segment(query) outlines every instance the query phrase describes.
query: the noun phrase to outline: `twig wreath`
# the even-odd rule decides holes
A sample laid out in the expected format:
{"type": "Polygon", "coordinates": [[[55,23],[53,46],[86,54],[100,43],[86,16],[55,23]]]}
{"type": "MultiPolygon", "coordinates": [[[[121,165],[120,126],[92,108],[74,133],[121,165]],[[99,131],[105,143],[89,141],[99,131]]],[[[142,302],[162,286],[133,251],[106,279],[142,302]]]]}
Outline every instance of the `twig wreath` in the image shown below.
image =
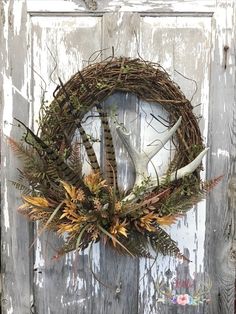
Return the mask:
{"type": "Polygon", "coordinates": [[[218,182],[219,178],[204,182],[200,181],[201,160],[208,150],[204,147],[198,124],[190,102],[160,65],[138,59],[113,58],[88,66],[73,76],[64,85],[61,81],[53,95],[54,99],[49,106],[43,105],[39,122],[39,130],[37,135],[21,122],[17,120],[26,130],[21,144],[9,139],[12,148],[24,161],[24,166],[20,173],[20,181],[14,183],[22,192],[23,205],[18,210],[32,220],[41,222],[40,234],[46,229],[55,231],[66,240],[58,254],[62,254],[75,250],[79,251],[98,241],[109,244],[120,253],[141,257],[151,257],[151,248],[157,252],[184,258],[177,245],[163,228],[166,225],[171,225],[184,213],[203,198],[208,191],[218,182]],[[133,93],[143,100],[162,105],[169,114],[169,127],[158,145],[141,154],[131,146],[130,135],[118,125],[117,131],[133,162],[136,176],[134,187],[125,194],[120,192],[117,182],[117,169],[115,151],[109,123],[109,116],[103,108],[102,103],[107,97],[117,91],[133,93]],[[102,126],[104,142],[104,168],[100,166],[91,139],[83,128],[82,119],[94,106],[98,112],[102,126]],[[147,166],[151,159],[173,136],[175,140],[175,155],[165,175],[160,177],[151,178],[147,170],[147,166]],[[92,171],[86,175],[82,173],[81,145],[83,145],[92,171]],[[80,135],[80,142],[74,140],[74,135],[77,130],[80,135]]]}

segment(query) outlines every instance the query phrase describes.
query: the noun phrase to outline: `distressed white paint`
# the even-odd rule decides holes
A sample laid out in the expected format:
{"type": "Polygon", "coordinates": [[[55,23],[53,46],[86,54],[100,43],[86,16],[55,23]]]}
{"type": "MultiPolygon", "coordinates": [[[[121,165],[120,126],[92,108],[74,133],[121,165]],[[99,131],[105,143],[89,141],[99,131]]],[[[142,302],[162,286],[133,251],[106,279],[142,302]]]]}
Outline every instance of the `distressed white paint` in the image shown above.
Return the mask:
{"type": "MultiPolygon", "coordinates": [[[[196,113],[202,114],[204,118],[201,123],[204,139],[207,139],[208,116],[209,90],[209,64],[212,63],[214,68],[220,63],[221,68],[214,79],[215,84],[226,84],[229,96],[232,88],[229,82],[229,73],[232,77],[235,67],[234,63],[235,57],[232,45],[228,57],[227,71],[223,69],[224,61],[223,46],[232,42],[232,27],[233,19],[229,18],[233,16],[232,0],[221,0],[215,10],[216,1],[201,0],[177,1],[154,1],[138,0],[129,1],[105,0],[98,3],[98,14],[102,15],[101,11],[116,11],[124,12],[114,24],[123,27],[123,34],[119,37],[119,29],[114,31],[117,38],[116,53],[135,56],[137,52],[137,43],[131,40],[130,50],[125,48],[127,37],[125,31],[128,27],[124,22],[127,17],[127,12],[134,12],[143,11],[142,15],[158,15],[154,17],[141,17],[140,47],[144,43],[140,50],[141,56],[147,59],[160,62],[180,85],[185,94],[190,98],[193,94],[194,84],[186,80],[173,71],[175,69],[198,82],[198,91],[193,100],[194,106],[202,102],[202,106],[196,108],[196,113]],[[180,46],[176,47],[172,44],[173,38],[179,35],[177,30],[181,29],[181,33],[190,28],[204,34],[188,56],[184,43],[180,41],[180,46]],[[173,58],[179,50],[178,62],[173,58]],[[165,47],[159,43],[162,36],[165,47]],[[212,54],[210,59],[210,51],[212,47],[212,54]],[[211,19],[213,10],[215,14],[211,19]],[[190,16],[189,20],[185,16],[190,16]],[[193,59],[196,54],[197,58],[193,59]]],[[[38,24],[38,28],[33,36],[33,67],[42,75],[46,82],[48,92],[46,96],[50,101],[52,92],[55,86],[49,79],[50,68],[47,68],[46,63],[54,64],[45,46],[45,42],[49,44],[52,51],[60,61],[54,76],[55,81],[58,74],[66,81],[70,76],[63,77],[65,68],[69,75],[86,64],[81,61],[88,58],[89,52],[80,53],[81,48],[72,41],[68,50],[64,41],[70,42],[63,34],[73,29],[84,30],[96,22],[94,17],[82,17],[84,21],[75,22],[80,14],[88,11],[82,1],[36,1],[28,0],[28,9],[33,15],[47,12],[53,15],[54,11],[61,12],[57,17],[48,16],[43,19],[36,17],[30,18],[34,27],[38,24]],[[42,29],[42,37],[36,33],[42,29]],[[59,46],[58,52],[54,47],[59,46]],[[67,14],[67,20],[63,14],[67,14]],[[47,34],[46,27],[49,31],[47,34]]],[[[187,235],[190,249],[190,259],[194,259],[195,255],[194,249],[197,249],[197,262],[190,265],[191,277],[195,271],[202,271],[203,258],[204,254],[203,248],[205,229],[205,203],[202,202],[184,218],[180,222],[172,232],[183,248],[185,244],[187,235]]],[[[3,113],[3,123],[4,134],[11,134],[12,91],[19,94],[28,101],[25,85],[21,88],[7,76],[4,79],[4,95],[5,105],[3,113]]],[[[225,117],[230,103],[226,95],[226,91],[222,90],[222,101],[220,105],[223,109],[219,114],[218,122],[223,126],[218,131],[224,138],[227,133],[228,121],[225,117]]],[[[159,257],[157,263],[151,272],[154,279],[168,268],[175,269],[176,261],[172,259],[159,257]]],[[[33,85],[35,118],[39,110],[41,93],[41,80],[34,72],[35,87],[33,85]]],[[[220,147],[215,147],[212,153],[220,161],[229,160],[231,153],[226,143],[221,143],[220,147]]],[[[21,18],[20,12],[22,4],[21,0],[14,3],[14,32],[17,36],[20,30],[21,18]]],[[[146,275],[140,285],[140,296],[150,287],[149,297],[154,294],[154,288],[146,275]]],[[[76,303],[86,303],[86,299],[82,297],[76,301],[67,300],[62,295],[60,299],[66,309],[76,303]]],[[[94,258],[94,270],[99,272],[100,266],[100,257],[98,245],[93,252],[94,258]]],[[[153,262],[146,260],[140,263],[140,270],[141,276],[147,269],[147,265],[153,262]]],[[[145,303],[145,313],[150,313],[152,303],[151,298],[145,303]]],[[[14,313],[12,298],[9,296],[8,313],[14,313]]],[[[3,33],[4,39],[8,38],[9,31],[7,22],[3,33]]],[[[43,262],[39,249],[36,255],[36,260],[38,264],[43,262]]],[[[84,279],[78,278],[78,287],[86,286],[84,279]]],[[[5,227],[9,228],[11,224],[8,211],[8,219],[4,213],[6,221],[5,227]]],[[[66,265],[71,266],[72,256],[65,258],[66,265]]],[[[95,281],[96,293],[102,288],[95,281]]],[[[53,312],[48,305],[44,311],[48,313],[53,312]]],[[[9,71],[9,61],[7,57],[5,66],[9,71]]],[[[66,284],[69,285],[69,280],[73,278],[69,275],[66,279],[66,284]]],[[[4,5],[4,10],[7,17],[8,5],[4,5]]],[[[162,165],[162,161],[156,160],[159,169],[162,165]]],[[[196,32],[193,37],[187,35],[187,39],[195,38],[196,32]]],[[[125,170],[125,176],[129,171],[128,166],[125,170]]],[[[218,104],[217,99],[211,108],[218,104]]],[[[211,86],[212,96],[215,88],[211,86]]],[[[100,28],[102,28],[102,19],[100,19],[100,28]]],[[[141,145],[146,145],[144,138],[141,145]]],[[[90,52],[96,50],[94,45],[90,52]]],[[[27,72],[27,64],[23,72],[27,72]]],[[[10,250],[8,245],[7,251],[9,255],[10,250]]],[[[213,135],[219,138],[217,132],[213,135]]],[[[218,229],[212,230],[217,233],[218,229]]],[[[3,159],[3,164],[7,160],[3,159]]],[[[6,185],[6,181],[2,182],[6,185]]]]}
{"type": "Polygon", "coordinates": [[[24,3],[23,1],[16,1],[14,7],[13,6],[14,23],[14,31],[15,35],[19,35],[20,30],[22,26],[21,24],[22,22],[21,18],[21,14],[18,13],[21,12],[22,12],[22,7],[24,3]]]}
{"type": "Polygon", "coordinates": [[[34,88],[34,113],[36,118],[40,108],[44,90],[46,90],[45,98],[44,101],[50,102],[52,99],[52,95],[58,83],[58,77],[60,77],[64,83],[75,73],[85,65],[87,64],[87,60],[92,53],[101,47],[95,45],[99,40],[99,25],[101,22],[101,18],[91,17],[81,17],[72,19],[69,17],[54,17],[49,19],[48,17],[33,17],[32,20],[33,60],[34,60],[33,67],[37,73],[34,73],[34,79],[35,83],[34,88]],[[98,40],[88,43],[86,36],[96,36],[98,40]],[[88,50],[89,52],[86,56],[80,52],[84,49],[88,50]],[[85,29],[85,36],[81,37],[80,33],[83,33],[83,29],[85,29]],[[41,78],[36,74],[40,73],[41,78]]]}
{"type": "MultiPolygon", "coordinates": [[[[191,79],[196,81],[198,89],[193,98],[192,103],[195,106],[201,103],[201,107],[195,107],[195,113],[203,116],[200,124],[203,134],[204,139],[207,140],[208,122],[209,92],[209,66],[211,43],[211,19],[207,17],[146,17],[144,16],[141,21],[141,56],[145,59],[160,63],[170,74],[171,76],[180,86],[187,98],[191,99],[195,91],[195,84],[191,79]]],[[[196,273],[204,272],[203,258],[205,253],[204,248],[206,203],[202,202],[186,214],[176,225],[167,230],[177,242],[182,252],[186,248],[189,250],[190,258],[193,262],[189,264],[190,277],[194,280],[196,273]]],[[[160,274],[164,274],[169,269],[176,275],[176,266],[182,264],[171,257],[165,257],[157,260],[157,265],[153,267],[151,274],[155,281],[160,274]]],[[[140,274],[146,271],[146,261],[140,261],[140,274]]],[[[140,295],[144,295],[148,285],[145,281],[140,286],[141,290],[140,295]]],[[[154,293],[152,289],[148,292],[149,298],[154,293]]],[[[148,303],[145,311],[145,313],[150,311],[148,303]]],[[[201,174],[204,180],[205,173],[201,174]]],[[[151,265],[152,261],[147,263],[151,265]]]]}
{"type": "Polygon", "coordinates": [[[12,114],[13,110],[13,106],[12,87],[12,80],[5,75],[2,77],[4,78],[3,85],[3,93],[4,99],[7,105],[3,107],[3,134],[9,136],[10,136],[11,131],[12,127],[13,118],[12,114]]]}
{"type": "MultiPolygon", "coordinates": [[[[33,105],[34,119],[36,121],[42,101],[47,101],[49,104],[53,97],[53,92],[57,85],[59,76],[64,83],[79,69],[85,66],[90,55],[95,51],[100,49],[101,37],[101,17],[55,17],[50,18],[33,16],[31,19],[31,38],[32,58],[33,62],[32,66],[34,70],[32,74],[34,80],[32,100],[33,98],[33,105]],[[88,38],[93,38],[93,41],[88,42],[88,38]]],[[[84,279],[84,273],[88,271],[86,264],[84,270],[76,271],[76,268],[81,268],[80,262],[83,257],[79,257],[77,254],[71,253],[60,259],[53,262],[46,261],[52,256],[45,256],[41,253],[48,250],[49,247],[45,244],[45,236],[44,239],[39,239],[39,243],[36,246],[36,257],[43,272],[58,271],[63,268],[64,270],[61,279],[64,285],[58,293],[59,301],[63,309],[70,308],[88,302],[88,298],[84,299],[84,291],[88,290],[87,283],[84,279]],[[66,299],[64,293],[65,289],[67,293],[66,299]]],[[[49,290],[50,297],[54,293],[51,288],[50,279],[35,272],[35,282],[37,289],[37,295],[42,304],[44,296],[43,292],[45,288],[49,290]]],[[[96,138],[100,135],[100,122],[96,122],[91,128],[91,121],[88,121],[84,126],[87,132],[96,138]]],[[[93,268],[96,273],[99,269],[99,252],[98,247],[95,247],[92,253],[96,259],[93,260],[93,268]]],[[[93,279],[93,286],[96,295],[99,290],[99,284],[93,279]]],[[[85,159],[84,173],[88,173],[90,170],[85,159]]],[[[96,151],[99,155],[100,147],[99,143],[94,145],[96,151]]],[[[34,126],[35,130],[37,129],[37,122],[35,121],[34,126]]],[[[89,253],[84,251],[84,256],[89,253]]],[[[41,304],[43,312],[43,305],[41,304]]]]}
{"type": "Polygon", "coordinates": [[[31,12],[51,12],[49,11],[55,12],[55,11],[64,13],[65,12],[69,11],[70,12],[75,12],[79,9],[80,11],[84,11],[86,7],[82,6],[77,6],[75,2],[70,1],[58,0],[43,0],[45,1],[39,0],[28,0],[28,11],[31,12]]]}
{"type": "Polygon", "coordinates": [[[216,154],[218,158],[222,156],[224,156],[228,158],[230,157],[230,155],[228,151],[223,149],[219,149],[221,148],[218,149],[216,154]]]}
{"type": "Polygon", "coordinates": [[[8,302],[8,303],[10,306],[8,309],[8,310],[7,314],[14,314],[14,311],[12,299],[13,298],[9,297],[8,302]]]}
{"type": "MultiPolygon", "coordinates": [[[[181,1],[175,0],[174,1],[168,0],[164,1],[156,0],[105,0],[101,1],[97,0],[98,11],[116,12],[164,12],[195,12],[204,13],[213,11],[216,1],[217,0],[190,0],[184,1],[184,6],[181,1]]],[[[68,1],[58,0],[28,0],[28,7],[30,12],[62,12],[60,13],[69,12],[83,12],[88,10],[82,0],[72,0],[68,1]]]]}
{"type": "MultiPolygon", "coordinates": [[[[4,72],[2,73],[3,77],[3,96],[5,101],[7,105],[6,104],[3,108],[3,118],[2,116],[3,122],[3,129],[2,131],[4,136],[10,136],[12,128],[13,117],[12,114],[13,107],[12,90],[12,82],[11,78],[8,78],[6,74],[4,72]]],[[[9,214],[8,193],[8,180],[6,177],[3,182],[4,199],[3,208],[4,227],[6,232],[9,230],[10,226],[9,214]]],[[[6,158],[7,157],[3,156],[3,167],[6,167],[6,158]]]]}
{"type": "MultiPolygon", "coordinates": [[[[5,202],[3,206],[3,213],[4,223],[4,227],[6,232],[8,231],[10,227],[9,212],[9,208],[7,198],[7,181],[6,178],[4,183],[3,181],[4,187],[4,194],[5,202]]],[[[5,162],[4,159],[3,162],[5,162]]]]}
{"type": "Polygon", "coordinates": [[[41,242],[38,237],[35,244],[36,249],[35,252],[34,269],[37,271],[35,271],[35,275],[34,279],[35,283],[38,287],[39,288],[43,288],[43,277],[41,273],[44,269],[45,267],[45,262],[42,253],[42,249],[41,242]]]}

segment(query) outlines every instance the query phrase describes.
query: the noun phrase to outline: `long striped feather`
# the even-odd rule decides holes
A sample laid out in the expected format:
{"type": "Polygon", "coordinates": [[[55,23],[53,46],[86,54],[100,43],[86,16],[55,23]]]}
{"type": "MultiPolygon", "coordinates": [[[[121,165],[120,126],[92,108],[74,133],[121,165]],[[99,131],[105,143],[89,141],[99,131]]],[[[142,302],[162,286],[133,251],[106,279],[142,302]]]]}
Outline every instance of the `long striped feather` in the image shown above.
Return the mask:
{"type": "Polygon", "coordinates": [[[113,186],[114,180],[115,180],[117,186],[116,187],[118,192],[117,177],[117,166],[115,156],[115,152],[114,148],[113,141],[107,117],[104,113],[101,105],[97,100],[92,92],[90,88],[86,83],[82,74],[79,70],[78,72],[78,76],[79,75],[84,86],[86,88],[94,102],[94,106],[95,104],[97,109],[98,110],[102,125],[104,134],[105,152],[105,174],[107,181],[107,183],[111,186],[113,186]],[[115,174],[115,178],[114,176],[113,174],[115,174]]]}
{"type": "Polygon", "coordinates": [[[156,227],[156,232],[149,232],[148,235],[149,240],[152,247],[156,252],[159,252],[164,255],[171,255],[180,258],[182,258],[189,261],[188,258],[183,255],[180,251],[175,241],[171,238],[167,232],[166,232],[161,228],[157,226],[156,227]]]}
{"type": "Polygon", "coordinates": [[[105,171],[106,177],[108,184],[112,186],[114,181],[115,181],[117,186],[117,165],[115,155],[115,153],[111,131],[109,125],[108,119],[106,115],[103,111],[101,105],[97,105],[97,108],[100,116],[103,129],[104,136],[105,156],[105,171]]]}
{"type": "MultiPolygon", "coordinates": [[[[65,104],[66,105],[66,109],[70,115],[74,118],[74,121],[76,125],[79,130],[81,138],[87,154],[90,164],[92,168],[95,172],[100,172],[100,169],[98,161],[95,152],[91,143],[89,140],[87,135],[83,127],[79,121],[78,120],[78,111],[73,105],[70,100],[70,98],[60,78],[58,78],[61,85],[61,87],[66,97],[67,101],[65,104]]],[[[58,103],[61,108],[61,105],[59,101],[58,103]]]]}

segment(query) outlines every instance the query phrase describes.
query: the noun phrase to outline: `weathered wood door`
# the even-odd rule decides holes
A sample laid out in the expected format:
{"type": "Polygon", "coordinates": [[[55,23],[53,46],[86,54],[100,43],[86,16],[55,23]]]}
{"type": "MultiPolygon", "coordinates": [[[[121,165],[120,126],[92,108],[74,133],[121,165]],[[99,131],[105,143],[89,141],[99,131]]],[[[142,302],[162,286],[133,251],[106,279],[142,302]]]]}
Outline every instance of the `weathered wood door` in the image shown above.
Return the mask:
{"type": "MultiPolygon", "coordinates": [[[[83,313],[106,314],[203,313],[234,313],[236,250],[235,218],[236,214],[236,163],[235,73],[235,25],[236,17],[235,0],[226,0],[132,1],[85,0],[59,1],[24,1],[2,0],[0,4],[0,63],[1,67],[0,90],[2,126],[2,207],[1,224],[2,240],[1,244],[2,288],[1,301],[3,313],[26,314],[30,313],[45,314],[83,313]],[[53,235],[45,236],[37,240],[34,250],[29,248],[34,239],[34,227],[15,211],[20,203],[20,195],[8,181],[17,178],[19,163],[6,144],[4,135],[20,138],[19,129],[14,126],[13,116],[35,129],[37,125],[36,121],[42,97],[50,102],[58,75],[64,82],[79,69],[86,65],[90,57],[95,51],[102,50],[102,59],[110,55],[112,45],[116,56],[138,57],[160,63],[180,86],[187,97],[191,99],[197,115],[201,116],[200,125],[205,142],[210,149],[206,163],[206,174],[208,178],[224,174],[224,179],[207,199],[189,212],[172,231],[172,235],[193,262],[189,264],[160,256],[151,269],[152,261],[121,256],[98,245],[93,249],[93,269],[105,286],[96,281],[88,267],[88,251],[76,260],[74,253],[55,261],[51,260],[57,242],[53,235]],[[211,280],[210,303],[205,302],[199,306],[164,303],[157,291],[157,283],[162,279],[168,281],[177,278],[176,288],[179,293],[193,293],[195,284],[211,280]]],[[[112,101],[125,102],[135,106],[137,100],[128,95],[115,95],[112,101]]],[[[124,122],[128,123],[133,117],[123,113],[124,122]]]]}

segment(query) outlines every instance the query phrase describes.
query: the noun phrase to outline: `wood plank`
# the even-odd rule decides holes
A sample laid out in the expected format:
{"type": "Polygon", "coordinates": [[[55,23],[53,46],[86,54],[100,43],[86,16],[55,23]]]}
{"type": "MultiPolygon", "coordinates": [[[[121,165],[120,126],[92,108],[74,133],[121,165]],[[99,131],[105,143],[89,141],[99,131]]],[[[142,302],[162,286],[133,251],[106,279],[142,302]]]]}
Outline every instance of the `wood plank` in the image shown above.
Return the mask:
{"type": "MultiPolygon", "coordinates": [[[[108,288],[100,285],[100,301],[94,309],[94,313],[114,314],[131,313],[138,313],[138,260],[127,256],[121,256],[112,249],[107,246],[100,245],[100,269],[99,278],[113,288],[108,288]],[[116,288],[120,288],[120,292],[116,293],[116,288]]],[[[103,48],[109,48],[103,52],[103,58],[111,56],[112,45],[114,49],[115,56],[128,56],[132,57],[137,56],[138,46],[138,40],[137,40],[139,25],[139,17],[137,14],[115,13],[104,14],[103,19],[103,48]]],[[[106,108],[116,108],[115,110],[118,114],[118,119],[120,123],[124,123],[125,126],[132,127],[134,134],[137,134],[137,140],[134,139],[134,145],[139,148],[139,118],[135,119],[135,111],[138,107],[137,99],[135,96],[122,93],[117,93],[105,101],[106,108]]],[[[118,183],[127,189],[133,182],[134,178],[132,171],[132,165],[130,159],[126,164],[125,159],[129,157],[116,133],[114,123],[109,123],[112,127],[118,165],[118,183]]]]}
{"type": "MultiPolygon", "coordinates": [[[[87,65],[87,61],[92,53],[97,50],[101,49],[101,18],[97,17],[78,17],[74,18],[68,17],[35,17],[31,18],[32,26],[32,31],[31,35],[32,41],[31,45],[33,53],[33,67],[36,72],[32,73],[34,84],[33,92],[34,104],[34,119],[37,119],[40,106],[40,101],[43,95],[43,89],[46,89],[45,100],[50,102],[52,98],[52,94],[58,81],[58,76],[65,82],[75,73],[80,69],[87,65]]],[[[62,241],[59,241],[56,235],[48,235],[44,234],[36,243],[34,270],[35,268],[34,284],[35,308],[36,313],[56,313],[60,314],[69,313],[92,313],[93,304],[96,300],[98,292],[98,284],[94,279],[91,272],[88,268],[88,250],[80,256],[70,253],[58,260],[51,259],[56,253],[55,251],[62,245],[62,241]]],[[[97,246],[93,251],[93,267],[96,271],[99,266],[99,249],[97,246]]],[[[35,121],[35,129],[37,129],[37,124],[35,121]]]]}
{"type": "MultiPolygon", "coordinates": [[[[100,245],[100,268],[99,277],[108,287],[100,285],[100,301],[94,309],[95,314],[100,311],[107,314],[137,313],[138,274],[138,260],[130,257],[131,256],[122,256],[108,246],[100,245]]],[[[105,109],[109,112],[114,111],[118,115],[115,120],[110,118],[110,124],[115,145],[118,175],[118,182],[121,190],[126,190],[131,187],[134,182],[133,166],[123,145],[115,130],[117,123],[123,123],[125,127],[132,130],[136,136],[133,137],[133,142],[136,147],[139,147],[140,140],[138,131],[140,128],[139,111],[139,103],[136,96],[119,92],[109,97],[105,102],[105,109]]]]}
{"type": "Polygon", "coordinates": [[[209,306],[209,313],[235,313],[235,281],[236,275],[235,271],[236,259],[235,252],[236,248],[235,237],[236,223],[235,214],[236,210],[235,203],[235,115],[236,79],[235,78],[235,60],[236,12],[235,1],[217,1],[216,11],[214,15],[213,24],[214,30],[213,41],[210,94],[211,100],[210,104],[209,133],[208,141],[211,148],[211,155],[208,156],[208,177],[212,177],[223,174],[224,176],[222,183],[215,188],[210,195],[207,203],[206,232],[205,249],[206,253],[205,260],[206,268],[212,281],[211,297],[212,301],[209,306]],[[227,61],[225,58],[225,47],[227,52],[227,61]]]}
{"type": "Polygon", "coordinates": [[[16,117],[28,124],[30,109],[28,90],[29,90],[27,69],[29,65],[28,60],[27,22],[26,1],[11,1],[1,1],[0,6],[1,17],[0,20],[0,40],[1,54],[0,61],[1,75],[0,79],[1,101],[2,106],[1,111],[2,134],[1,139],[2,151],[2,171],[1,175],[2,189],[1,240],[2,297],[1,295],[2,313],[30,313],[32,298],[32,275],[31,271],[32,267],[32,251],[29,251],[30,241],[30,236],[32,233],[32,226],[21,216],[17,213],[17,209],[21,203],[20,194],[13,186],[9,180],[18,180],[18,175],[17,168],[20,167],[20,163],[10,148],[6,141],[6,135],[18,140],[23,132],[15,124],[13,117],[16,117]]]}
{"type": "MultiPolygon", "coordinates": [[[[209,80],[209,70],[210,66],[209,62],[211,39],[211,20],[207,17],[197,17],[193,18],[185,17],[143,17],[141,27],[141,48],[140,52],[143,58],[159,63],[170,73],[172,78],[179,84],[182,90],[189,99],[194,94],[195,88],[193,81],[188,80],[187,78],[193,79],[197,82],[198,88],[197,92],[194,96],[192,104],[196,105],[203,101],[201,112],[203,116],[201,128],[206,137],[207,130],[209,94],[207,88],[209,80]],[[198,49],[204,53],[198,53],[198,49]]],[[[182,313],[184,310],[187,313],[203,313],[203,307],[185,307],[168,304],[165,300],[162,305],[162,298],[157,292],[156,285],[162,278],[167,284],[172,282],[173,288],[172,293],[176,295],[187,293],[193,295],[194,291],[193,286],[193,282],[198,285],[202,282],[202,278],[201,274],[204,274],[203,260],[204,254],[205,207],[205,203],[202,203],[186,214],[185,218],[181,220],[169,230],[173,238],[177,241],[181,251],[188,255],[193,262],[189,264],[185,262],[183,263],[168,257],[158,257],[156,264],[155,263],[150,271],[152,261],[140,261],[140,275],[141,279],[139,297],[140,295],[140,313],[182,313]],[[173,281],[178,281],[181,287],[176,287],[173,281]],[[189,282],[189,286],[183,286],[185,282],[189,282]]]]}

